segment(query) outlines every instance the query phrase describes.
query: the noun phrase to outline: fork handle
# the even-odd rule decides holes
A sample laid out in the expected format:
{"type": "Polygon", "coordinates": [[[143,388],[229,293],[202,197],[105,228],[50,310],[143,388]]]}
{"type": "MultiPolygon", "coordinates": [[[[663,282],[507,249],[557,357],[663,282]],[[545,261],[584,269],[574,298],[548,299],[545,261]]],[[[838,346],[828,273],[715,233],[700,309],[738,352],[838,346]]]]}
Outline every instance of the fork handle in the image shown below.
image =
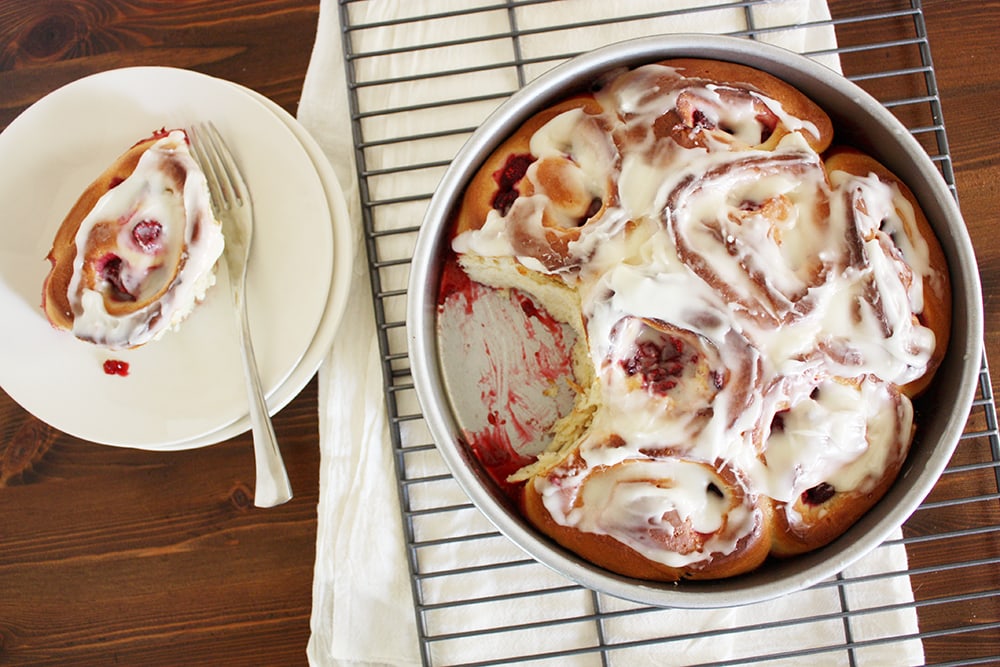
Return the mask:
{"type": "Polygon", "coordinates": [[[292,490],[282,458],[261,386],[251,339],[247,309],[241,292],[238,307],[243,368],[248,391],[249,413],[255,457],[255,472],[256,476],[254,502],[257,507],[272,507],[285,503],[293,497],[292,490]]]}

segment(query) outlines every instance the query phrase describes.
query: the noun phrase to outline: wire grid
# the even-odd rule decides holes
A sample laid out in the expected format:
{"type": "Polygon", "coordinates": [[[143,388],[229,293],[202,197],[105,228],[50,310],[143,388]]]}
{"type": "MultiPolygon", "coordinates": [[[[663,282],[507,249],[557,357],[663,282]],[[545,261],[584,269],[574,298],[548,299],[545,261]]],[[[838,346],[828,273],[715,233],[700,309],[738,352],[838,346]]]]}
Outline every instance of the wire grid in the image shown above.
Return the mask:
{"type": "MultiPolygon", "coordinates": [[[[455,127],[448,123],[457,111],[482,118],[529,80],[562,61],[598,44],[587,44],[587,29],[610,19],[580,18],[580,4],[567,3],[566,22],[528,30],[519,25],[518,16],[544,0],[439,0],[440,12],[409,15],[404,3],[385,3],[386,19],[371,19],[374,0],[339,0],[365,240],[373,292],[421,653],[424,664],[450,664],[456,654],[469,664],[633,664],[631,651],[699,642],[724,642],[764,632],[772,646],[747,656],[734,647],[731,660],[705,664],[795,664],[805,659],[851,665],[863,663],[869,650],[921,642],[927,664],[984,664],[1000,662],[1000,440],[989,372],[984,358],[977,396],[956,453],[936,488],[903,527],[902,536],[880,545],[879,550],[906,549],[907,571],[846,572],[814,589],[836,589],[838,606],[793,620],[733,615],[725,626],[699,627],[697,611],[686,612],[679,626],[660,610],[607,598],[559,577],[523,554],[480,515],[450,477],[424,424],[410,378],[405,330],[406,288],[410,258],[423,213],[439,178],[476,125],[455,127]],[[917,615],[920,630],[902,635],[870,633],[859,623],[900,611],[917,615]],[[827,630],[832,623],[842,640],[819,648],[786,642],[782,628],[827,630]],[[857,602],[871,583],[912,587],[913,597],[890,604],[857,602]],[[422,98],[422,83],[448,80],[453,96],[422,98]],[[393,30],[392,47],[368,47],[367,32],[393,30]],[[511,582],[503,592],[480,593],[475,582],[485,579],[511,582]],[[480,30],[480,18],[505,16],[506,30],[480,30]],[[524,55],[528,41],[553,43],[546,55],[524,55]],[[430,24],[445,25],[446,38],[428,41],[430,24]],[[407,68],[414,58],[437,63],[430,71],[407,68]],[[619,625],[654,629],[644,634],[621,634],[619,625]],[[489,652],[470,661],[468,647],[489,646],[489,652]],[[411,148],[430,142],[436,149],[422,153],[411,148]],[[402,181],[411,189],[400,191],[386,184],[402,181]]],[[[698,4],[690,2],[659,3],[654,12],[629,13],[638,5],[606,3],[615,23],[643,34],[643,25],[658,18],[712,20],[715,12],[741,12],[744,26],[732,30],[719,21],[719,33],[751,38],[776,35],[811,44],[810,31],[834,29],[838,47],[825,51],[799,49],[811,57],[838,57],[848,78],[867,89],[897,115],[926,149],[955,193],[954,178],[920,0],[878,2],[829,0],[833,20],[822,17],[804,24],[759,26],[755,13],[767,0],[698,4]]]]}

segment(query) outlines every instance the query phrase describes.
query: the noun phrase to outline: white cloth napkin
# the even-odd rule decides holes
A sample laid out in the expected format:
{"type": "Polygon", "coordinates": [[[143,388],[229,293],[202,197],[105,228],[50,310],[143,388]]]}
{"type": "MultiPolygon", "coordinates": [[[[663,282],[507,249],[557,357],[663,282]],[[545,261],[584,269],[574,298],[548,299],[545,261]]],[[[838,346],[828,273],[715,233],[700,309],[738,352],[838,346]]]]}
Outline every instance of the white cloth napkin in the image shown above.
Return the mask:
{"type": "MultiPolygon", "coordinates": [[[[383,393],[383,381],[364,249],[337,1],[321,0],[318,31],[297,115],[323,148],[344,188],[358,240],[353,289],[342,324],[319,373],[321,469],[317,548],[308,657],[312,665],[413,665],[421,662],[383,393]]],[[[726,610],[644,610],[630,603],[576,589],[525,601],[518,598],[451,610],[445,606],[425,616],[429,634],[458,633],[598,611],[607,616],[600,626],[607,644],[631,643],[632,648],[613,651],[607,658],[612,664],[661,665],[743,659],[818,646],[813,664],[849,664],[846,650],[822,651],[822,647],[843,645],[848,634],[855,644],[852,664],[915,665],[924,662],[920,639],[882,643],[879,639],[912,636],[918,629],[909,580],[904,574],[867,581],[867,574],[906,573],[905,548],[885,545],[848,570],[849,587],[822,586],[770,602],[726,610]],[[847,620],[840,617],[842,591],[849,609],[863,611],[847,620]],[[712,630],[711,638],[684,639],[682,635],[712,630]],[[682,637],[669,643],[647,642],[667,635],[682,637]],[[760,629],[731,632],[729,627],[753,625],[760,629]]],[[[529,80],[552,65],[543,56],[565,50],[579,51],[635,36],[669,32],[728,32],[748,29],[745,8],[738,7],[639,21],[615,21],[616,14],[733,4],[716,0],[633,0],[624,4],[599,0],[576,0],[522,6],[516,10],[523,58],[542,61],[525,69],[529,80]],[[560,32],[559,39],[533,30],[598,17],[593,26],[560,32]]],[[[436,665],[596,645],[595,623],[583,622],[434,642],[427,656],[436,665]]],[[[762,39],[796,51],[818,51],[836,46],[832,27],[773,29],[829,18],[825,0],[778,0],[752,8],[752,22],[762,39]]],[[[454,40],[468,34],[491,35],[509,30],[505,11],[472,18],[386,25],[354,35],[365,51],[454,40]]],[[[527,578],[518,572],[422,580],[421,599],[430,601],[496,594],[568,583],[538,564],[527,578]]],[[[367,140],[431,132],[445,119],[452,127],[474,127],[497,102],[366,120],[367,140]]],[[[360,104],[383,108],[470,95],[469,80],[431,82],[418,80],[358,92],[360,104]]],[[[379,0],[345,5],[356,23],[377,23],[469,6],[467,0],[379,0]]],[[[423,572],[523,555],[504,538],[421,552],[423,572]]],[[[415,164],[450,158],[458,148],[453,137],[374,148],[368,167],[415,164]]],[[[372,80],[441,70],[441,53],[432,49],[395,57],[366,59],[358,64],[360,75],[372,80]]],[[[415,170],[371,180],[376,198],[431,190],[440,173],[415,170]]],[[[459,535],[490,529],[478,511],[452,513],[419,528],[427,535],[459,535]]],[[[504,40],[481,42],[454,56],[461,63],[509,59],[504,40]]],[[[517,80],[501,72],[476,78],[475,84],[513,91],[517,80]]],[[[446,500],[421,497],[416,488],[412,503],[463,501],[456,487],[445,491],[446,500]]],[[[399,224],[414,225],[421,213],[408,205],[399,224]]],[[[580,654],[572,664],[602,664],[600,655],[580,654]]],[[[838,70],[837,56],[823,56],[822,62],[838,70]]],[[[425,470],[442,464],[431,461],[413,464],[425,470]]]]}

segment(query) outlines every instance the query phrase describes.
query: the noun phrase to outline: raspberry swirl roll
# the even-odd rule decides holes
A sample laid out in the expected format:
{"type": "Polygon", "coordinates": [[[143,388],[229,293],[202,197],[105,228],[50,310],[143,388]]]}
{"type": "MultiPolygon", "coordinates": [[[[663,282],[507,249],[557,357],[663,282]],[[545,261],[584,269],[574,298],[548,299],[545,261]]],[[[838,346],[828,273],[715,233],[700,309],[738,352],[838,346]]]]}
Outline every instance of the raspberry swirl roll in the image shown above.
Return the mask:
{"type": "Polygon", "coordinates": [[[803,301],[810,289],[825,282],[828,272],[840,261],[841,233],[829,222],[829,188],[822,162],[814,152],[795,150],[717,154],[714,159],[696,162],[667,196],[660,218],[673,238],[680,258],[689,268],[753,320],[774,325],[802,314],[809,306],[803,301]]]}
{"type": "Polygon", "coordinates": [[[596,252],[601,240],[613,238],[619,224],[627,223],[617,212],[617,177],[620,159],[608,127],[609,120],[599,102],[592,96],[578,96],[557,105],[531,118],[494,152],[469,184],[456,223],[456,250],[494,256],[513,256],[534,269],[549,273],[576,269],[596,252]]]}
{"type": "Polygon", "coordinates": [[[601,359],[597,372],[602,381],[605,408],[629,416],[630,428],[639,436],[686,444],[693,441],[712,417],[716,396],[729,383],[730,375],[714,345],[698,333],[655,320],[626,316],[615,323],[600,348],[601,359]]]}
{"type": "MultiPolygon", "coordinates": [[[[612,325],[607,337],[591,345],[602,401],[601,414],[612,429],[639,444],[667,443],[683,451],[695,452],[703,458],[730,458],[748,444],[741,434],[748,431],[758,409],[755,403],[760,384],[760,362],[758,354],[740,335],[731,330],[716,341],[704,332],[648,318],[624,316],[612,325]]],[[[599,328],[591,325],[587,330],[591,340],[598,339],[599,328]]]]}
{"type": "Polygon", "coordinates": [[[764,458],[767,469],[767,493],[775,500],[774,517],[773,554],[783,556],[806,552],[825,545],[841,534],[882,497],[895,478],[909,448],[913,433],[913,410],[909,399],[894,385],[871,375],[855,378],[821,377],[785,379],[772,398],[769,424],[765,433],[764,458]]]}
{"type": "Polygon", "coordinates": [[[702,447],[699,456],[707,460],[730,457],[731,438],[718,435],[723,431],[748,431],[758,409],[754,404],[763,378],[760,353],[734,324],[723,298],[701,281],[693,283],[663,235],[646,242],[643,262],[621,264],[606,272],[592,290],[583,292],[581,304],[592,359],[608,412],[621,418],[613,428],[634,440],[653,439],[683,448],[702,447]],[[711,434],[701,435],[704,427],[710,427],[711,434]]]}
{"type": "Polygon", "coordinates": [[[72,331],[77,338],[111,348],[128,348],[145,344],[181,322],[204,296],[206,291],[215,281],[215,266],[224,246],[220,223],[213,216],[205,176],[189,151],[186,134],[181,130],[162,131],[134,145],[85,190],[58,230],[48,257],[52,265],[43,288],[43,307],[52,325],[72,331]]]}
{"type": "Polygon", "coordinates": [[[637,451],[617,435],[588,438],[569,455],[535,477],[524,487],[524,514],[539,530],[575,553],[608,570],[644,579],[667,581],[729,577],[752,570],[764,562],[770,547],[770,501],[752,490],[743,475],[723,462],[708,463],[663,450],[646,453],[637,451]]]}
{"type": "Polygon", "coordinates": [[[903,386],[905,393],[914,397],[929,384],[946,351],[950,332],[951,295],[945,256],[913,193],[894,174],[868,155],[852,149],[839,148],[827,156],[826,167],[838,195],[833,199],[832,218],[844,218],[851,268],[842,281],[847,284],[831,302],[833,308],[841,308],[842,316],[831,321],[842,323],[823,338],[822,345],[844,375],[871,372],[903,386]]]}
{"type": "Polygon", "coordinates": [[[832,123],[826,113],[794,87],[764,72],[734,63],[696,59],[674,59],[639,67],[616,77],[601,94],[613,100],[609,105],[618,108],[628,131],[623,134],[623,141],[641,150],[651,148],[657,140],[668,139],[680,147],[713,150],[773,150],[786,135],[798,132],[814,152],[822,152],[830,145],[833,135],[832,123]]]}

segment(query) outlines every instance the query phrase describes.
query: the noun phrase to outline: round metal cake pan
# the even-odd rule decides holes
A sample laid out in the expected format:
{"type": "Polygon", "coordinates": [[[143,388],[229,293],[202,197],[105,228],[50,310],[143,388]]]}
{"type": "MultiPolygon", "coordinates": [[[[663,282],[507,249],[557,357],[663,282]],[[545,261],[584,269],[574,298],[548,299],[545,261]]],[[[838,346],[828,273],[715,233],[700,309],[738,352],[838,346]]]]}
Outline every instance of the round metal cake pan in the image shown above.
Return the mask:
{"type": "Polygon", "coordinates": [[[885,541],[913,513],[932,488],[949,461],[963,431],[976,390],[982,355],[983,323],[981,285],[971,242],[954,197],[926,152],[901,123],[872,96],[831,69],[795,53],[747,39],[701,35],[669,35],[630,40],[592,51],[559,65],[524,87],[494,112],[467,141],[443,177],[429,205],[414,252],[409,286],[408,341],[414,382],[423,413],[434,440],[458,484],[497,528],[536,560],[587,587],[633,601],[665,607],[704,608],[740,605],[781,596],[810,586],[837,574],[885,541]],[[885,497],[842,536],[824,548],[799,557],[769,561],[754,572],[727,580],[659,583],[623,577],[593,565],[542,536],[513,508],[468,450],[443,377],[436,318],[442,256],[449,243],[450,218],[474,172],[499,143],[537,111],[577,91],[589,88],[596,79],[612,71],[675,57],[694,57],[737,62],[769,72],[793,85],[822,106],[834,121],[836,142],[853,145],[872,154],[905,181],[915,193],[940,240],[948,262],[953,292],[952,332],[948,350],[931,388],[917,400],[918,431],[903,469],[885,497]]]}

